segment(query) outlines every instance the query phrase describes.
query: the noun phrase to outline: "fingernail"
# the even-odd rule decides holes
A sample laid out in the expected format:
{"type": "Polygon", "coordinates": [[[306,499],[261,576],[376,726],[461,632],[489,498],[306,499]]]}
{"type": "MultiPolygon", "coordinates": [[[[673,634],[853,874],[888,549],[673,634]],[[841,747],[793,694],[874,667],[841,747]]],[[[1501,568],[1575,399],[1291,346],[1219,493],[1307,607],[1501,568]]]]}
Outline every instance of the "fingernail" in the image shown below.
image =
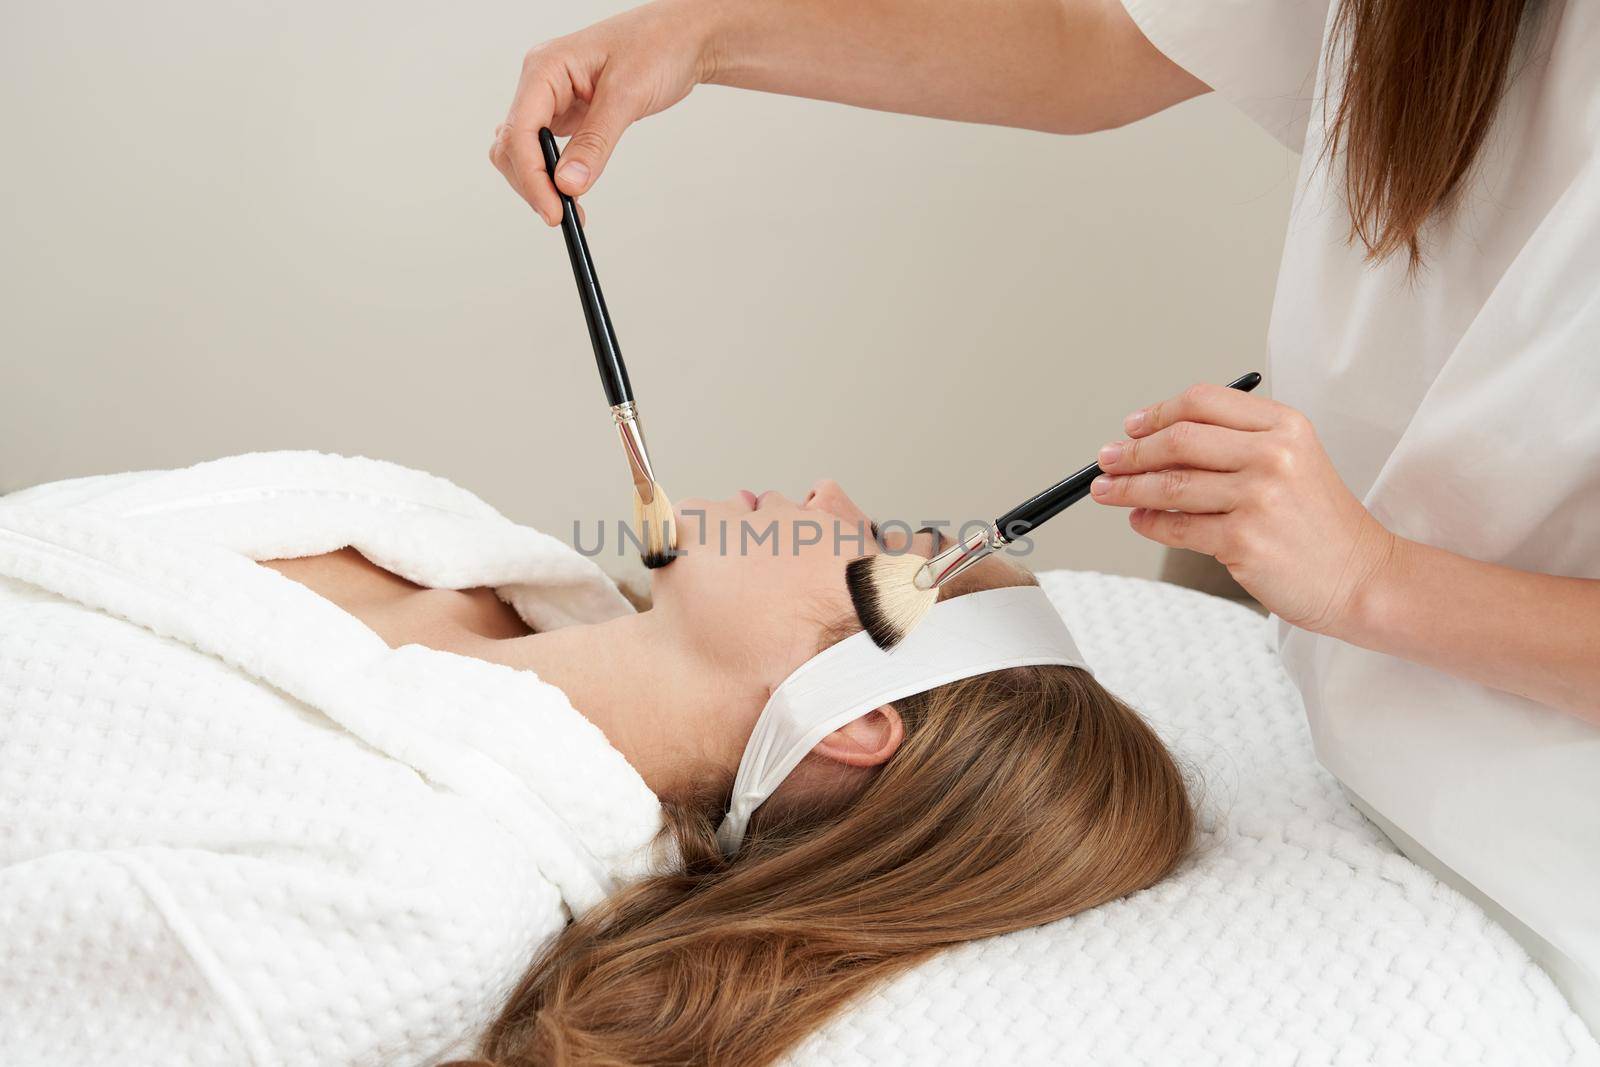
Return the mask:
{"type": "Polygon", "coordinates": [[[1098,457],[1099,463],[1102,467],[1117,462],[1122,456],[1124,447],[1121,442],[1113,442],[1103,447],[1099,452],[1098,457]]]}
{"type": "Polygon", "coordinates": [[[1095,478],[1091,484],[1091,493],[1096,496],[1100,496],[1108,492],[1112,484],[1113,478],[1103,475],[1095,478]]]}
{"type": "Polygon", "coordinates": [[[1147,418],[1147,409],[1141,409],[1126,417],[1125,422],[1125,429],[1130,433],[1137,432],[1144,424],[1147,418]]]}
{"type": "Polygon", "coordinates": [[[589,169],[581,162],[573,161],[558,165],[555,176],[570,188],[582,188],[589,175],[589,169]]]}

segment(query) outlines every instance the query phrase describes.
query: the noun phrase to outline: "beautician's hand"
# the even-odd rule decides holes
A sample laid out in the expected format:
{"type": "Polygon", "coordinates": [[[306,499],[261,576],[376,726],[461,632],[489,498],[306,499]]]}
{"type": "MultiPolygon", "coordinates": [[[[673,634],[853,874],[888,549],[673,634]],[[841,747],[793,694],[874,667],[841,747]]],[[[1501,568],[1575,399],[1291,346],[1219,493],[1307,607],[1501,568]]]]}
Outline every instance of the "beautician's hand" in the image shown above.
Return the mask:
{"type": "Polygon", "coordinates": [[[681,101],[704,76],[708,63],[706,36],[695,8],[678,0],[665,0],[621,14],[565,37],[541,44],[526,54],[512,106],[504,123],[496,131],[489,158],[510,184],[550,226],[560,224],[561,204],[546,171],[536,136],[544,125],[560,136],[569,136],[554,178],[563,192],[575,197],[589,189],[602,172],[620,136],[630,124],[681,101]]]}
{"type": "Polygon", "coordinates": [[[1139,534],[1160,543],[1213,555],[1263,605],[1290,623],[1315,632],[1345,636],[1353,621],[1359,598],[1394,553],[1397,539],[1367,511],[1340,479],[1305,415],[1273,400],[1214,385],[1196,385],[1176,397],[1130,415],[1124,424],[1130,439],[1105,446],[1097,461],[1107,473],[1093,482],[1092,496],[1101,503],[1134,508],[1129,522],[1139,534]]]}

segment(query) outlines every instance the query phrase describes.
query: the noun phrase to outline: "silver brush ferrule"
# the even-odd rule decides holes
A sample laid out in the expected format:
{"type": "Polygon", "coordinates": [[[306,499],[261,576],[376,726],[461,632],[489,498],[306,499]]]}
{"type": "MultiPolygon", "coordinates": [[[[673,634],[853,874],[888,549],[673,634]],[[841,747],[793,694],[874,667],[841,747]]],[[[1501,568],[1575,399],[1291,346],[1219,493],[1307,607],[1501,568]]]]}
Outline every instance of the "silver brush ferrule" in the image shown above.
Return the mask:
{"type": "Polygon", "coordinates": [[[648,504],[653,501],[655,490],[655,478],[634,402],[627,401],[610,409],[629,463],[632,479],[643,503],[648,504]]]}
{"type": "Polygon", "coordinates": [[[950,547],[934,556],[916,572],[913,582],[916,588],[924,591],[938,587],[1008,544],[998,529],[992,524],[985,529],[976,531],[950,547]]]}

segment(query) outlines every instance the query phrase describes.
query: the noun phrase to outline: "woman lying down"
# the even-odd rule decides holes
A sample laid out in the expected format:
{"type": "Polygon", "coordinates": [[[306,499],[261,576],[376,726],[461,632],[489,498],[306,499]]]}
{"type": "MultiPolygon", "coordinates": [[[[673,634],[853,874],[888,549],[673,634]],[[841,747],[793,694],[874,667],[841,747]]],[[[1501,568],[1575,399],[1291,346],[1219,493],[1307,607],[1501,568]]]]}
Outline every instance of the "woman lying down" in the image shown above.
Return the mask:
{"type": "MultiPolygon", "coordinates": [[[[944,947],[1069,916],[1154,883],[1174,868],[1191,844],[1191,810],[1175,763],[1143,720],[1098,685],[1031,576],[997,556],[972,569],[892,655],[876,651],[853,618],[842,569],[874,540],[801,536],[816,523],[852,530],[870,520],[830,481],[794,502],[776,494],[680,504],[682,558],[653,574],[653,608],[637,614],[591,561],[440,479],[377,461],[275,452],[162,471],[55,482],[0,499],[0,1063],[222,1063],[769,1064],[862,993],[944,947]],[[716,533],[754,518],[778,536],[742,553],[716,533]]],[[[932,553],[934,533],[889,548],[932,553]]]]}

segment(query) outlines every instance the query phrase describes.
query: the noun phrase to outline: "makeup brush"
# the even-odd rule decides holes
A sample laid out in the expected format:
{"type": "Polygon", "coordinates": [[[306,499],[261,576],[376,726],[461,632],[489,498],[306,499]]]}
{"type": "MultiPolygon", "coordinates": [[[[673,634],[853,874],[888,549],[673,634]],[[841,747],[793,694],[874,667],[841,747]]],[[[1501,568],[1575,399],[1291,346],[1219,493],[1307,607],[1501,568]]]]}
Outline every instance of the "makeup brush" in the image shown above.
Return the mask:
{"type": "MultiPolygon", "coordinates": [[[[677,533],[673,506],[655,477],[640,424],[631,385],[573,200],[558,189],[562,205],[561,226],[606,398],[626,456],[634,486],[634,520],[643,542],[641,556],[645,567],[653,569],[668,565],[676,557],[677,533]]],[[[538,136],[548,175],[554,175],[560,154],[551,131],[542,127],[538,136]]]]}
{"type": "MultiPolygon", "coordinates": [[[[846,567],[847,588],[860,621],[876,646],[888,651],[906,637],[937,601],[940,585],[1044,523],[1088,494],[1094,478],[1105,472],[1096,464],[1090,464],[1002,515],[990,525],[928,559],[909,552],[894,555],[883,553],[853,559],[846,567]]],[[[1229,384],[1230,388],[1249,392],[1261,382],[1261,374],[1252,371],[1229,384]]]]}

